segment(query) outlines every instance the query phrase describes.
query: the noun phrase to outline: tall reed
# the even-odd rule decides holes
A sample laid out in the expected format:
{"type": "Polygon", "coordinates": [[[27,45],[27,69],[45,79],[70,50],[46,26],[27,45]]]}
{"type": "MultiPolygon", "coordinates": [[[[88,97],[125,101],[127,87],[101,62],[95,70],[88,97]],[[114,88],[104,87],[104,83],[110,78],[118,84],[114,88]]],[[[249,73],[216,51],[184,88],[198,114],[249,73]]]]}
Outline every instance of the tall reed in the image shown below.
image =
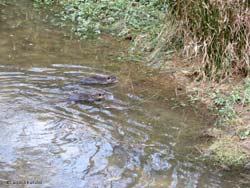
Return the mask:
{"type": "Polygon", "coordinates": [[[200,56],[201,73],[211,78],[221,78],[227,75],[237,73],[241,73],[245,76],[249,74],[250,68],[250,1],[246,0],[177,0],[172,2],[171,0],[173,13],[180,22],[180,29],[184,39],[184,52],[190,56],[195,57],[200,56]]]}

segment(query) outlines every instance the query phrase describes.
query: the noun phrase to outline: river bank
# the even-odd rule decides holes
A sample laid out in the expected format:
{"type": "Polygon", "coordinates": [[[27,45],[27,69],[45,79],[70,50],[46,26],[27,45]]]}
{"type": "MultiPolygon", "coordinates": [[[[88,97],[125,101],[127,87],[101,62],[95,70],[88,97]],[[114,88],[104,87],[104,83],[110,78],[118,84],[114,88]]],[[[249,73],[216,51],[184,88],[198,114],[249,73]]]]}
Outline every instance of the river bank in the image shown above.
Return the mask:
{"type": "MultiPolygon", "coordinates": [[[[244,61],[237,59],[237,55],[233,56],[234,50],[232,46],[228,45],[225,51],[221,48],[214,54],[204,55],[199,52],[206,48],[199,49],[203,46],[196,41],[183,37],[179,28],[182,24],[179,19],[176,22],[169,11],[171,7],[167,4],[160,1],[97,1],[54,1],[50,0],[44,1],[35,0],[37,7],[45,4],[54,11],[57,18],[53,22],[59,26],[68,28],[76,35],[81,38],[97,37],[102,33],[108,33],[112,35],[117,36],[122,40],[127,40],[130,45],[128,52],[129,53],[120,59],[137,63],[145,63],[158,69],[163,73],[170,75],[181,85],[185,88],[185,95],[189,96],[189,103],[202,103],[218,117],[215,124],[203,131],[202,135],[209,138],[209,142],[205,146],[201,146],[202,153],[218,163],[228,167],[245,168],[249,168],[250,164],[250,150],[249,146],[250,138],[249,112],[250,92],[250,87],[249,80],[246,76],[248,71],[249,59],[249,49],[248,44],[242,44],[242,52],[244,61]],[[225,58],[232,55],[230,62],[236,62],[235,67],[223,68],[217,67],[228,67],[225,58]],[[223,54],[220,58],[222,63],[217,66],[216,61],[209,57],[216,57],[223,54]],[[242,61],[242,66],[237,64],[242,61]],[[215,65],[210,63],[215,61],[215,65]]],[[[248,9],[242,19],[242,24],[244,27],[244,19],[248,20],[248,9]]],[[[244,39],[239,37],[234,43],[241,43],[244,39]]],[[[205,22],[204,26],[210,33],[216,31],[208,29],[205,22]]],[[[176,89],[177,95],[183,92],[178,92],[179,85],[176,89]]],[[[217,38],[221,37],[221,33],[219,33],[217,38]]],[[[228,23],[224,23],[227,29],[228,23]]],[[[239,22],[238,27],[242,28],[239,22]]],[[[211,19],[208,23],[212,23],[211,19]]],[[[233,5],[226,5],[229,7],[233,5]]],[[[208,51],[212,49],[207,48],[208,51]]]]}

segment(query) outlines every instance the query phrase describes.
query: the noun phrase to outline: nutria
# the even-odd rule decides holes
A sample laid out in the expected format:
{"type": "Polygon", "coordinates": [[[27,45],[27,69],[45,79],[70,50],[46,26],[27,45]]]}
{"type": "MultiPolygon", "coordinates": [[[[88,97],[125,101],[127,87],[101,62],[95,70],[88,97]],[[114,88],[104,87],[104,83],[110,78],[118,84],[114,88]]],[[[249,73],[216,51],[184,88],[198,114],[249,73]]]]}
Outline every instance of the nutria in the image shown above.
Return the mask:
{"type": "Polygon", "coordinates": [[[95,84],[99,84],[103,85],[112,84],[118,82],[117,78],[115,77],[117,76],[111,75],[103,75],[99,74],[97,75],[93,75],[85,78],[80,81],[83,84],[88,85],[95,84]]]}
{"type": "Polygon", "coordinates": [[[93,102],[100,101],[104,99],[104,97],[105,93],[101,91],[95,91],[91,93],[80,93],[72,95],[68,98],[68,101],[71,103],[76,103],[93,102]]]}

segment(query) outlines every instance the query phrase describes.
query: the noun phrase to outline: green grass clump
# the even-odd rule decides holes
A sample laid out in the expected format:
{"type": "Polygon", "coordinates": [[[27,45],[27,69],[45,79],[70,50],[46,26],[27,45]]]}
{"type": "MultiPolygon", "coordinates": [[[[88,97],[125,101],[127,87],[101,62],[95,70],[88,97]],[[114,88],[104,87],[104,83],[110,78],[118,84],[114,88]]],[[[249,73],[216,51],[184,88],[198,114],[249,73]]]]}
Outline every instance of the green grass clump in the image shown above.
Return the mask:
{"type": "Polygon", "coordinates": [[[231,138],[226,136],[225,136],[216,141],[211,145],[210,150],[213,152],[212,157],[214,160],[221,164],[222,164],[235,167],[241,167],[247,163],[248,161],[249,163],[249,157],[248,157],[250,153],[242,150],[241,146],[237,143],[233,142],[231,138]]]}
{"type": "Polygon", "coordinates": [[[131,33],[146,32],[157,33],[153,30],[157,30],[159,28],[159,24],[163,22],[165,9],[160,6],[156,1],[148,2],[150,1],[132,2],[134,1],[120,0],[113,1],[107,0],[66,0],[59,1],[47,0],[35,0],[36,3],[39,3],[51,5],[59,5],[61,10],[57,15],[61,21],[57,24],[63,25],[68,22],[72,22],[72,26],[71,30],[77,35],[83,38],[95,35],[99,35],[103,31],[116,34],[122,36],[130,35],[131,33]]]}
{"type": "Polygon", "coordinates": [[[214,109],[219,113],[219,124],[224,124],[225,122],[229,123],[234,121],[235,120],[239,117],[239,115],[236,108],[239,106],[243,108],[250,104],[250,82],[246,81],[244,85],[241,87],[237,87],[233,89],[230,93],[224,94],[218,91],[210,94],[210,98],[211,98],[214,104],[213,105],[214,109]]]}
{"type": "Polygon", "coordinates": [[[158,67],[168,58],[168,60],[175,51],[176,46],[180,46],[181,41],[180,36],[176,36],[176,24],[173,23],[173,20],[166,18],[171,18],[169,8],[169,3],[165,0],[154,0],[150,1],[146,0],[133,1],[123,0],[61,0],[34,0],[36,6],[45,7],[42,5],[47,5],[53,12],[54,10],[57,17],[54,22],[57,25],[70,29],[73,33],[81,38],[89,38],[96,37],[103,33],[106,33],[117,36],[121,38],[131,40],[128,59],[133,60],[133,62],[146,62],[152,64],[156,62],[158,67]]]}
{"type": "Polygon", "coordinates": [[[59,0],[58,1],[56,0],[34,0],[35,3],[44,4],[50,5],[54,3],[59,2],[59,0]]]}

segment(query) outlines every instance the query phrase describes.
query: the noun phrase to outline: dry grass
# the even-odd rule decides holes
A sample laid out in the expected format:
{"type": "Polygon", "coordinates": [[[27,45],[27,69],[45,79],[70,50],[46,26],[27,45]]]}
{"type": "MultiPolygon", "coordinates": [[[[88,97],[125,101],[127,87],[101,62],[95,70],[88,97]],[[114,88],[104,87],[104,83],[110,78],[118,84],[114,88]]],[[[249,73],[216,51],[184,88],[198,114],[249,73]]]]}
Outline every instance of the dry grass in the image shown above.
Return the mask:
{"type": "Polygon", "coordinates": [[[250,68],[250,3],[246,0],[230,0],[226,1],[220,0],[209,0],[205,1],[193,0],[177,0],[173,7],[173,12],[181,23],[180,28],[183,36],[184,44],[183,54],[189,58],[191,57],[199,60],[199,75],[214,78],[220,79],[233,74],[237,73],[237,74],[241,73],[245,76],[249,74],[250,68]]]}

